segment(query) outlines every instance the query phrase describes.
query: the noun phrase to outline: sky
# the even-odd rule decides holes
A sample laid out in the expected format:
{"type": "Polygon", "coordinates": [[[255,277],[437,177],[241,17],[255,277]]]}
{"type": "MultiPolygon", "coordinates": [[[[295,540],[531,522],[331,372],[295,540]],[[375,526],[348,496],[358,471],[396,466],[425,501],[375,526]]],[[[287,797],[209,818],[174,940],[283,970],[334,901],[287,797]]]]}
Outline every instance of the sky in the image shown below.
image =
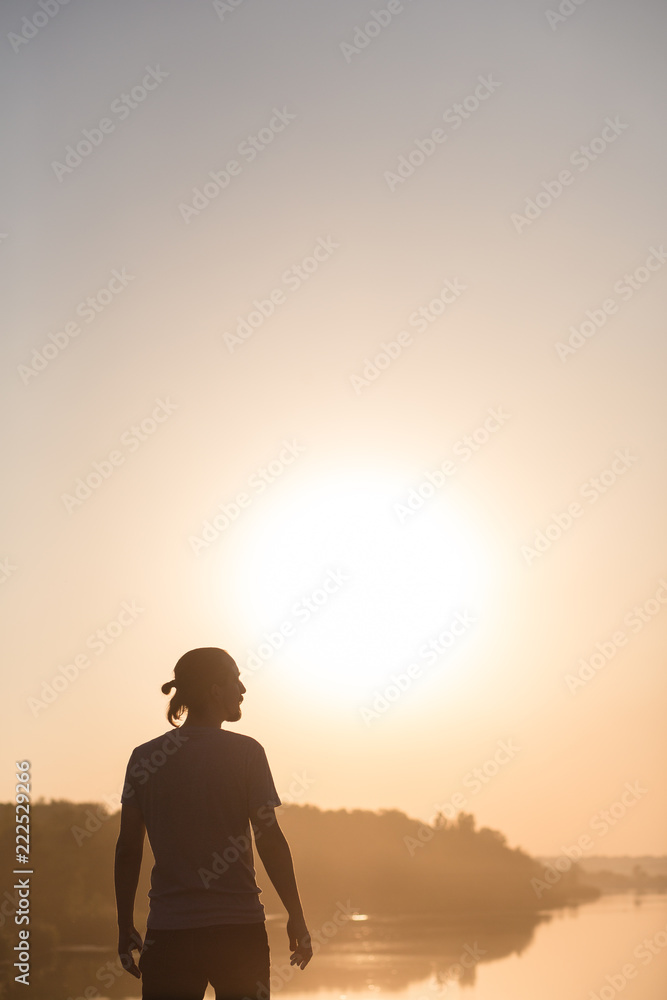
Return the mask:
{"type": "Polygon", "coordinates": [[[0,797],[14,797],[13,759],[31,761],[32,795],[116,804],[131,749],[168,729],[161,686],[188,648],[219,645],[235,657],[247,688],[242,721],[226,725],[263,743],[282,799],[332,808],[400,809],[425,821],[464,810],[533,854],[558,854],[588,834],[594,854],[663,854],[667,822],[664,652],[667,616],[664,309],[667,272],[663,45],[667,9],[659,1],[381,0],[377,3],[231,2],[7,0],[0,14],[6,145],[0,239],[5,328],[1,394],[4,417],[1,563],[7,715],[0,797]]]}

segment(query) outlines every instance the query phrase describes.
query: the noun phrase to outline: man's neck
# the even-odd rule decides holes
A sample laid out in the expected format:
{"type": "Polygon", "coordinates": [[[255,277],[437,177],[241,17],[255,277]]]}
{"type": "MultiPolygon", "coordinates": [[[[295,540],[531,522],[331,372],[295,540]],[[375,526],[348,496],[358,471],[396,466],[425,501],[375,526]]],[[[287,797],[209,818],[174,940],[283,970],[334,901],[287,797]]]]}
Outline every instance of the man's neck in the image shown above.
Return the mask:
{"type": "Polygon", "coordinates": [[[181,728],[190,726],[195,727],[204,727],[214,729],[220,729],[223,720],[204,717],[192,716],[188,714],[186,721],[182,724],[181,728]]]}

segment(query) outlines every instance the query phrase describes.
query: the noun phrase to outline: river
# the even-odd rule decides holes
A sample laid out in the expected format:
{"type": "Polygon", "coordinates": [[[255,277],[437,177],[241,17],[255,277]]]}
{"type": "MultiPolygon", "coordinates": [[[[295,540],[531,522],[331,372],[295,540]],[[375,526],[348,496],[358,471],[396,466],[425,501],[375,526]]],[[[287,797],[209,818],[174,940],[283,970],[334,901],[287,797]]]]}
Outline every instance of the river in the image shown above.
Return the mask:
{"type": "MultiPolygon", "coordinates": [[[[267,922],[272,955],[272,997],[298,993],[299,1000],[370,1000],[389,996],[394,1000],[612,1000],[665,1000],[667,996],[667,896],[623,894],[533,918],[491,921],[480,916],[463,924],[413,918],[365,918],[310,921],[311,933],[322,942],[309,966],[303,972],[289,965],[287,940],[283,921],[271,919],[267,922]]],[[[113,975],[114,951],[90,950],[61,952],[48,972],[48,987],[43,977],[33,976],[32,1000],[41,1000],[42,991],[48,1000],[137,1000],[141,987],[125,973],[113,975]]],[[[205,999],[214,998],[210,988],[205,999]]]]}

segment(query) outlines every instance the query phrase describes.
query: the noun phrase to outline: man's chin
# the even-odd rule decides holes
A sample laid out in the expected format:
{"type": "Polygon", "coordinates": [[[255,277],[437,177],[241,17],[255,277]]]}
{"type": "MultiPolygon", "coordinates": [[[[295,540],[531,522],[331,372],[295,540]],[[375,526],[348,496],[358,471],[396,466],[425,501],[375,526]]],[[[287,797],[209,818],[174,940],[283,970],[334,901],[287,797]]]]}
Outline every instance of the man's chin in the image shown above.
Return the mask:
{"type": "Polygon", "coordinates": [[[242,713],[241,703],[237,703],[234,705],[228,705],[227,712],[225,721],[232,722],[240,720],[242,713]]]}

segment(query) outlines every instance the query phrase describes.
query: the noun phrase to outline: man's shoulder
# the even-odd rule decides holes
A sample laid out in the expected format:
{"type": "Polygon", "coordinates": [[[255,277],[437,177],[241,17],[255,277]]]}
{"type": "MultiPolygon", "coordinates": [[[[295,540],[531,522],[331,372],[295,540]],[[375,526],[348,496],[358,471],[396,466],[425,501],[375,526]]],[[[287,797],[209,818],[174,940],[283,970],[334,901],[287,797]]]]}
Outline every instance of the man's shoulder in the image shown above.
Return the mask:
{"type": "MultiPolygon", "coordinates": [[[[174,728],[135,747],[132,752],[132,756],[143,756],[159,753],[171,755],[180,747],[188,744],[202,735],[199,729],[196,734],[188,732],[188,727],[174,727],[174,728]]],[[[237,752],[251,755],[265,752],[261,743],[251,736],[227,730],[212,730],[204,735],[211,738],[237,752]]]]}
{"type": "Polygon", "coordinates": [[[170,755],[174,753],[176,749],[188,742],[188,737],[186,732],[182,732],[181,728],[176,727],[171,730],[161,734],[139,745],[135,746],[132,752],[132,756],[143,756],[161,752],[165,754],[170,755]]]}
{"type": "Polygon", "coordinates": [[[221,729],[220,732],[227,741],[230,746],[236,746],[240,750],[244,750],[249,753],[264,752],[264,748],[260,742],[251,736],[227,730],[221,729]]]}

